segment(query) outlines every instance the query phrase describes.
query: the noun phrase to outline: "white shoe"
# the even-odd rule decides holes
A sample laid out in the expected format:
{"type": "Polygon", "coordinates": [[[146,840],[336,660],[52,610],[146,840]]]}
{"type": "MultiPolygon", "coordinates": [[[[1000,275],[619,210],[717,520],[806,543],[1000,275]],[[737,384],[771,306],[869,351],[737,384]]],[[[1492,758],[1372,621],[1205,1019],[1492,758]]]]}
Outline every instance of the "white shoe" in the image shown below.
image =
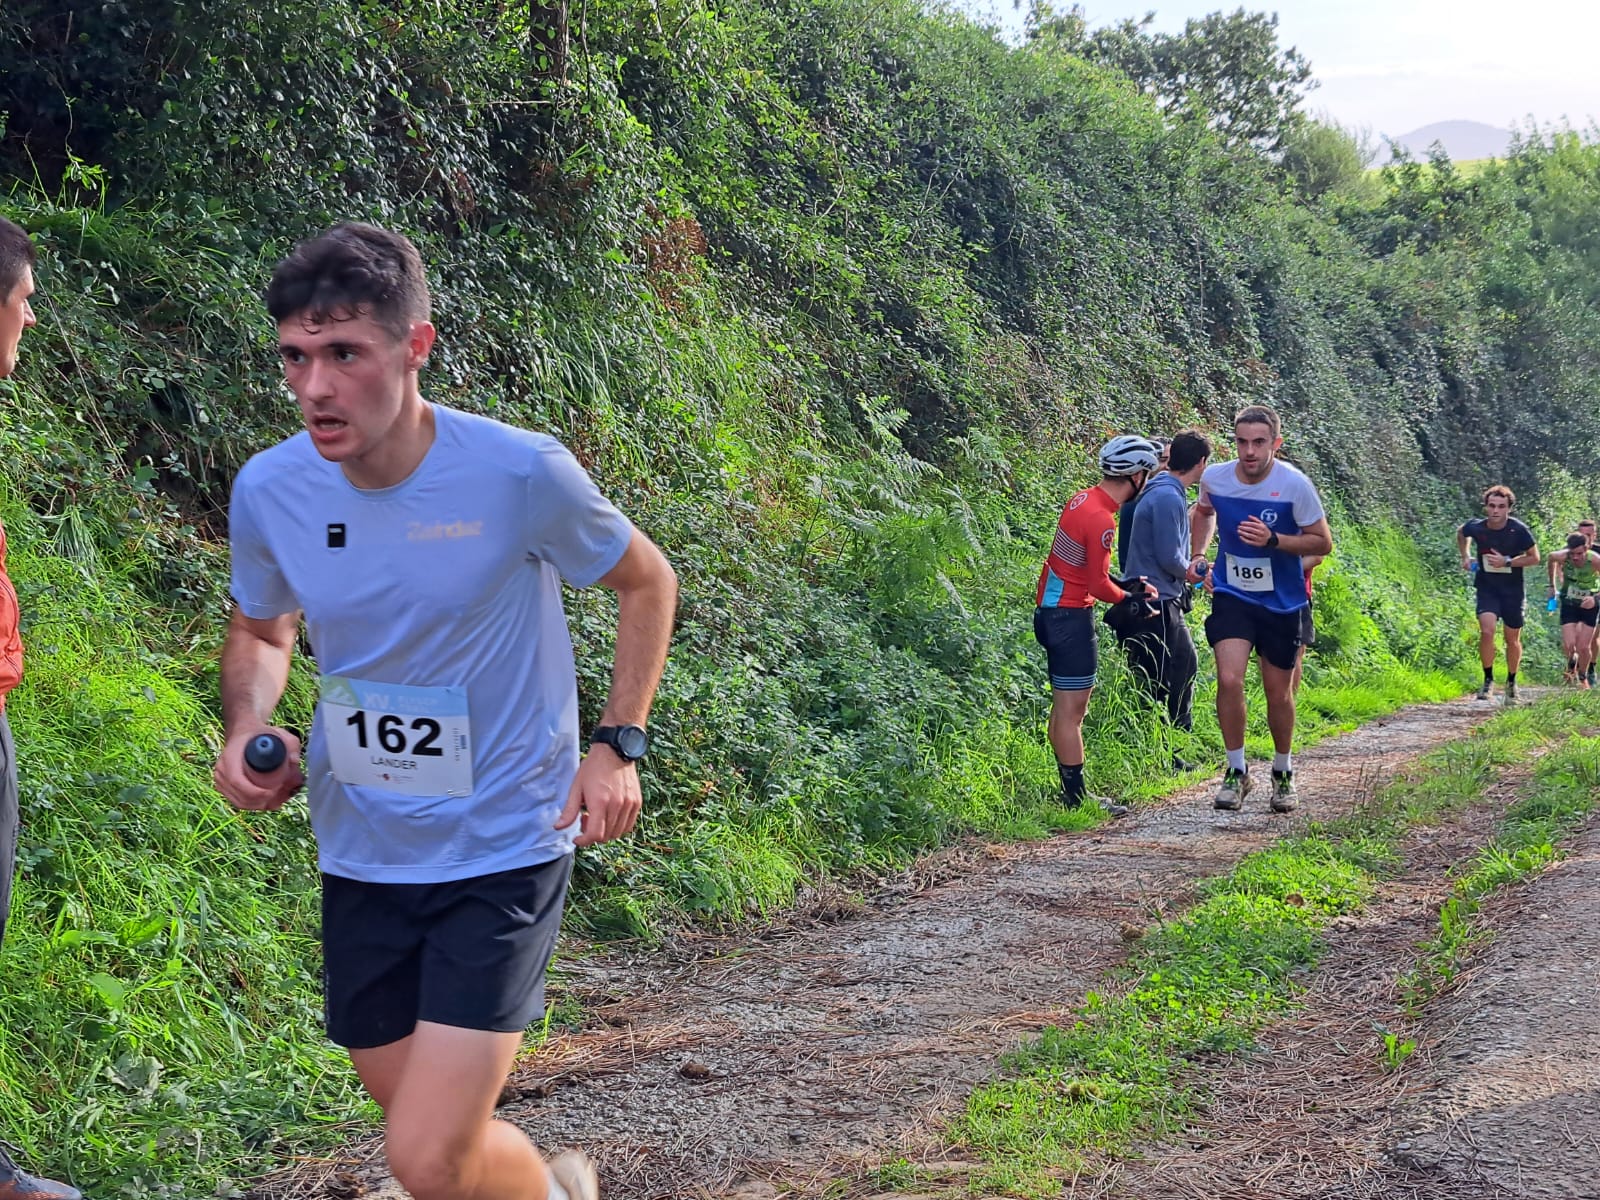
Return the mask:
{"type": "Polygon", "coordinates": [[[567,1193],[571,1200],[599,1200],[599,1189],[597,1172],[594,1163],[583,1151],[576,1149],[567,1149],[549,1160],[548,1169],[552,1177],[567,1193]]]}

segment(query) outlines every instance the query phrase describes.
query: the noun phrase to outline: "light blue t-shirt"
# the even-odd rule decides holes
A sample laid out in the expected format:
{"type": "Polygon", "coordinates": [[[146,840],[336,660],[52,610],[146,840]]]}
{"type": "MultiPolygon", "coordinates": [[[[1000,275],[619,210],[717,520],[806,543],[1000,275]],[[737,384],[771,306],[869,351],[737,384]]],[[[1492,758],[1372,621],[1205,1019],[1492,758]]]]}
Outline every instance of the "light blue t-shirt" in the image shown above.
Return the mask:
{"type": "Polygon", "coordinates": [[[1293,553],[1251,546],[1238,536],[1239,527],[1248,517],[1256,517],[1279,535],[1296,535],[1326,515],[1315,486],[1300,470],[1278,459],[1262,481],[1249,485],[1238,480],[1235,461],[1212,464],[1202,475],[1199,500],[1216,511],[1219,546],[1215,570],[1215,590],[1279,613],[1294,613],[1307,606],[1309,599],[1301,557],[1293,553]]]}
{"type": "Polygon", "coordinates": [[[590,586],[617,564],[629,544],[633,526],[598,490],[570,453],[553,438],[434,404],[436,439],[411,477],[388,489],[360,490],[301,433],[251,458],[235,479],[230,514],[233,596],[245,615],[262,620],[301,610],[324,686],[307,752],[308,793],[322,871],[369,882],[438,883],[532,865],[570,854],[577,828],[554,830],[580,760],[575,665],[559,588],[590,586]],[[471,783],[457,794],[416,795],[368,784],[388,768],[437,767],[448,758],[469,760],[471,783]],[[347,780],[352,755],[360,755],[361,784],[336,779],[334,752],[347,780]],[[407,700],[393,699],[385,685],[430,689],[407,700]]]}

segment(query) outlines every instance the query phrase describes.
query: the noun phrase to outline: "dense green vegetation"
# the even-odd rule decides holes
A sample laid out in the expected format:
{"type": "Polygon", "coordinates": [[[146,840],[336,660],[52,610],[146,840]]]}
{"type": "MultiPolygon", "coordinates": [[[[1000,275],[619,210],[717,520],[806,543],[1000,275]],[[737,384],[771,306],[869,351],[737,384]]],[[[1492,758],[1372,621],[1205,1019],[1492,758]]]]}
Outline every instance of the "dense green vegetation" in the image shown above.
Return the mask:
{"type": "MultiPolygon", "coordinates": [[[[1074,16],[1042,12],[1026,46],[907,0],[793,0],[721,10],[697,0],[595,0],[575,10],[460,0],[402,9],[380,0],[119,0],[81,10],[23,0],[0,9],[3,206],[41,245],[41,323],[0,395],[9,527],[28,626],[30,677],[13,702],[30,825],[0,1001],[0,1127],[76,1179],[138,1196],[238,1177],[353,1111],[353,1092],[318,1038],[311,859],[303,820],[228,815],[208,792],[215,648],[225,607],[226,486],[245,457],[294,427],[258,297],[269,268],[293,240],[347,216],[389,222],[415,235],[432,267],[441,340],[424,383],[428,396],[558,433],[674,560],[684,580],[683,614],[658,710],[642,835],[583,857],[576,918],[593,932],[648,934],[681,912],[724,919],[783,905],[809,876],[877,869],[968,829],[1015,837],[1062,825],[1041,726],[1047,698],[1028,623],[1033,579],[1061,502],[1088,478],[1089,449],[1110,430],[1218,426],[1240,401],[1269,398],[1287,414],[1288,447],[1335,503],[1336,558],[1318,577],[1322,645],[1307,665],[1307,726],[1328,729],[1456,686],[1467,642],[1448,529],[1475,487],[1503,476],[1551,523],[1591,505],[1600,373],[1600,150],[1569,133],[1531,131],[1509,157],[1466,179],[1442,161],[1366,174],[1344,140],[1299,115],[1305,66],[1259,17],[1212,18],[1179,37],[1088,33],[1074,16]],[[571,33],[564,53],[546,26],[563,12],[571,33]]],[[[1150,794],[1175,748],[1213,759],[1214,725],[1178,747],[1136,703],[1114,653],[1088,730],[1095,787],[1150,794]]],[[[607,600],[573,597],[586,720],[596,713],[609,664],[607,600]]]]}

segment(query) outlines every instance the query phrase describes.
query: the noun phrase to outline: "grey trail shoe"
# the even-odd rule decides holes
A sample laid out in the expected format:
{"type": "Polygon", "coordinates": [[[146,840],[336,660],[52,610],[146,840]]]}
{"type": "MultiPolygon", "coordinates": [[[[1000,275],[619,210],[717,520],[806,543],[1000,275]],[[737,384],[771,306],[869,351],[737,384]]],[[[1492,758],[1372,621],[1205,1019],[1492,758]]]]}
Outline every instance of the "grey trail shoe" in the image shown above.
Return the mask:
{"type": "Polygon", "coordinates": [[[1226,770],[1221,784],[1214,800],[1214,808],[1223,811],[1237,811],[1241,809],[1245,798],[1252,788],[1252,782],[1247,771],[1240,771],[1230,767],[1226,770]]]}
{"type": "Polygon", "coordinates": [[[1298,798],[1293,779],[1293,771],[1273,771],[1270,806],[1274,813],[1288,813],[1294,811],[1298,803],[1298,798]]]}

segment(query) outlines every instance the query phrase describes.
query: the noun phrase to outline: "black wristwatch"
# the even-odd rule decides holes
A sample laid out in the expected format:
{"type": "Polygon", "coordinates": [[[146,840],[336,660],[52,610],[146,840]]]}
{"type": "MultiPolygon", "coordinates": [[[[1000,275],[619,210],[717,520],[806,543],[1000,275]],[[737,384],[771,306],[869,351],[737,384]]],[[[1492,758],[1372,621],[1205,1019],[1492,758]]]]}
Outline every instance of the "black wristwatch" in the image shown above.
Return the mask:
{"type": "Polygon", "coordinates": [[[1278,533],[1274,530],[1269,532],[1269,537],[1265,544],[1265,548],[1274,549],[1279,545],[1280,538],[1278,533]]]}
{"type": "Polygon", "coordinates": [[[591,744],[604,744],[609,746],[626,762],[632,763],[641,760],[647,754],[649,741],[647,733],[642,727],[632,724],[616,726],[601,726],[596,728],[591,737],[591,744]]]}

